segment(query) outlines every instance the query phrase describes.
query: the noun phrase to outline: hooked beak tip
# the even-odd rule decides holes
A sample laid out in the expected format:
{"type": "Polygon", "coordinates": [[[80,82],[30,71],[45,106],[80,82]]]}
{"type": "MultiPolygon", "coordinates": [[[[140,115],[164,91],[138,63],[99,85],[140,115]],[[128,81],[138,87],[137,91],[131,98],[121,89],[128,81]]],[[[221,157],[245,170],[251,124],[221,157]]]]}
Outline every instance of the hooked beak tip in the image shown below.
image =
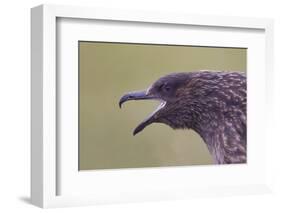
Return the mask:
{"type": "Polygon", "coordinates": [[[130,96],[126,94],[127,95],[122,96],[120,100],[119,101],[119,108],[121,109],[124,102],[128,101],[128,99],[129,101],[131,97],[130,96]]]}
{"type": "Polygon", "coordinates": [[[135,92],[131,92],[124,95],[120,98],[119,103],[119,107],[121,110],[123,103],[124,103],[131,100],[137,100],[148,99],[151,97],[147,96],[146,91],[137,91],[135,92]]]}

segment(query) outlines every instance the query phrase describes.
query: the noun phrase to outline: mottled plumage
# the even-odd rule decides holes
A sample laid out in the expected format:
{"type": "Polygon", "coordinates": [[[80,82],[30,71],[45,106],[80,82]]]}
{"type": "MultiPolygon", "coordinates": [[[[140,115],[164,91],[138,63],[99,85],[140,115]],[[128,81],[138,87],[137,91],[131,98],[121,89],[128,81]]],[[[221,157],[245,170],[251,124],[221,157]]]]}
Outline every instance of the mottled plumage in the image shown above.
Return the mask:
{"type": "Polygon", "coordinates": [[[168,125],[174,129],[192,129],[200,135],[206,144],[215,162],[219,164],[234,163],[246,163],[246,140],[247,136],[246,113],[247,96],[246,87],[246,77],[244,73],[239,72],[197,71],[199,72],[175,73],[162,77],[154,83],[147,90],[138,92],[132,92],[125,95],[120,99],[120,108],[122,103],[129,100],[152,99],[158,99],[161,103],[157,109],[135,129],[134,135],[141,131],[150,124],[155,123],[163,123],[168,125]]]}

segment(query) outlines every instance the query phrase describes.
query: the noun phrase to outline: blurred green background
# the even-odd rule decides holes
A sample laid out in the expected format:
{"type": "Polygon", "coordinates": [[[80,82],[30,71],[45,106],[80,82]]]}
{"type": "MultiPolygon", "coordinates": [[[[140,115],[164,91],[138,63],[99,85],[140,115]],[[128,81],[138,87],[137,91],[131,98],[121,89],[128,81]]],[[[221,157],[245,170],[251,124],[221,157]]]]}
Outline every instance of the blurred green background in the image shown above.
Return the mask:
{"type": "Polygon", "coordinates": [[[162,124],[153,124],[149,126],[142,132],[135,136],[132,135],[133,129],[154,110],[158,103],[151,101],[134,101],[126,103],[120,111],[118,104],[119,98],[125,93],[131,91],[145,89],[160,77],[169,73],[184,71],[190,71],[206,69],[211,70],[227,70],[246,71],[247,59],[247,50],[243,48],[224,48],[183,46],[136,44],[94,42],[79,41],[79,79],[80,83],[79,118],[79,170],[150,167],[192,165],[201,165],[212,164],[212,159],[202,139],[193,130],[174,130],[162,124]]]}

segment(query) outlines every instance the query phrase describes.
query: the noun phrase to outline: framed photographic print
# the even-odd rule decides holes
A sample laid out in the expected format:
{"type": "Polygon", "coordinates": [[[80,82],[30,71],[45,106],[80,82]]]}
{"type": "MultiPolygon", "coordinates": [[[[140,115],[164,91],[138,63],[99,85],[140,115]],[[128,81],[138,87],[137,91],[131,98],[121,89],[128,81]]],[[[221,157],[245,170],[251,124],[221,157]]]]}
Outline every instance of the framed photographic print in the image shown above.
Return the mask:
{"type": "Polygon", "coordinates": [[[166,14],[136,11],[108,10],[78,7],[44,5],[31,9],[32,37],[32,141],[31,145],[32,163],[31,198],[33,203],[41,207],[49,207],[83,205],[103,203],[174,199],[198,196],[205,196],[262,193],[270,191],[270,161],[268,157],[270,120],[269,114],[272,104],[270,96],[272,73],[272,35],[273,25],[271,19],[205,16],[181,14],[166,14]]]}

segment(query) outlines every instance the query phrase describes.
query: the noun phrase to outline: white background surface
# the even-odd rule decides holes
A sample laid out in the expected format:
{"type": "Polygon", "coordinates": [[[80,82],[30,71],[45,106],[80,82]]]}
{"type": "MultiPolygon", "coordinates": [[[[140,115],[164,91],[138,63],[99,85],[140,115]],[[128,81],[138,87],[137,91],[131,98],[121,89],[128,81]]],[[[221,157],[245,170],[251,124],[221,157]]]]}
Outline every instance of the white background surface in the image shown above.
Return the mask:
{"type": "MultiPolygon", "coordinates": [[[[1,40],[0,56],[1,66],[0,89],[1,93],[0,116],[0,123],[1,127],[0,136],[1,149],[0,154],[1,171],[0,180],[0,212],[37,212],[41,210],[29,204],[30,159],[29,155],[30,143],[30,111],[30,19],[30,13],[29,8],[42,3],[77,4],[74,0],[41,1],[33,0],[22,1],[18,0],[10,0],[1,4],[0,14],[1,30],[0,36],[1,40]]],[[[267,0],[256,1],[234,0],[228,1],[220,0],[204,1],[200,0],[192,1],[184,0],[162,1],[150,0],[134,1],[84,0],[80,0],[79,5],[84,6],[107,7],[116,8],[179,12],[195,14],[208,14],[242,16],[265,17],[275,18],[275,46],[275,117],[274,122],[275,126],[274,157],[276,164],[274,164],[275,172],[275,192],[271,195],[248,196],[217,198],[197,198],[181,201],[152,202],[133,204],[120,204],[62,209],[53,209],[45,211],[60,212],[64,211],[73,212],[81,211],[86,212],[206,212],[281,212],[281,167],[277,162],[281,162],[280,153],[281,149],[280,128],[280,116],[281,102],[281,95],[280,91],[281,85],[281,64],[280,60],[281,50],[281,17],[279,1],[267,0]]]]}

